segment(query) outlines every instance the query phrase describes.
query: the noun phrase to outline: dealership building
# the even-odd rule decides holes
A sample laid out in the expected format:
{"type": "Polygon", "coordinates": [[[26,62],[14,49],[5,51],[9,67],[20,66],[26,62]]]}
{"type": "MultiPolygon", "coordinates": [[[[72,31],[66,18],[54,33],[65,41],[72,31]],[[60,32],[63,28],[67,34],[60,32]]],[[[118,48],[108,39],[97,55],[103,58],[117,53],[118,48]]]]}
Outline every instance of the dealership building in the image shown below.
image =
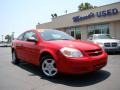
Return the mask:
{"type": "Polygon", "coordinates": [[[58,16],[54,18],[53,17],[51,22],[49,22],[45,23],[36,25],[36,28],[39,29],[51,29],[51,28],[60,30],[65,32],[78,39],[86,40],[90,35],[95,34],[111,34],[111,36],[116,38],[119,39],[120,39],[120,2],[116,2],[118,3],[109,4],[109,5],[102,6],[92,9],[85,10],[63,15],[62,16],[58,16]]]}

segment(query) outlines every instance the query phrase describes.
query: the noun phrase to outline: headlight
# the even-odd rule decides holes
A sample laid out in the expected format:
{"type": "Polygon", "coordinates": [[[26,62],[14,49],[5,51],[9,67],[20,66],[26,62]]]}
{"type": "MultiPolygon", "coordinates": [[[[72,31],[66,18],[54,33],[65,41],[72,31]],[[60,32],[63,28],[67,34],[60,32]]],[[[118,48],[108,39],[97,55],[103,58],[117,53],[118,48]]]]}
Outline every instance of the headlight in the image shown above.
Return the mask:
{"type": "Polygon", "coordinates": [[[73,48],[65,47],[63,48],[60,49],[60,50],[63,55],[67,57],[82,57],[83,55],[81,51],[73,48]]]}

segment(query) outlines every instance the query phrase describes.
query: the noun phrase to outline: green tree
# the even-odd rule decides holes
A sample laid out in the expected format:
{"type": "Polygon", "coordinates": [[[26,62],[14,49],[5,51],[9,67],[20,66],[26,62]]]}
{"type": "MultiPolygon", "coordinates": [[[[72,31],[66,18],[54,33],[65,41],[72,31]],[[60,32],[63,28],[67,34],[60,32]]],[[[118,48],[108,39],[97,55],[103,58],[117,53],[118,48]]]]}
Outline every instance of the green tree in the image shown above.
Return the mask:
{"type": "Polygon", "coordinates": [[[7,42],[11,42],[11,37],[12,39],[11,35],[6,35],[5,38],[7,41],[7,42]]]}
{"type": "Polygon", "coordinates": [[[93,8],[97,7],[92,5],[91,4],[86,2],[87,3],[82,3],[78,6],[78,10],[81,11],[93,8]]]}
{"type": "Polygon", "coordinates": [[[53,17],[51,18],[56,18],[57,16],[57,14],[55,13],[50,15],[53,17]]]}

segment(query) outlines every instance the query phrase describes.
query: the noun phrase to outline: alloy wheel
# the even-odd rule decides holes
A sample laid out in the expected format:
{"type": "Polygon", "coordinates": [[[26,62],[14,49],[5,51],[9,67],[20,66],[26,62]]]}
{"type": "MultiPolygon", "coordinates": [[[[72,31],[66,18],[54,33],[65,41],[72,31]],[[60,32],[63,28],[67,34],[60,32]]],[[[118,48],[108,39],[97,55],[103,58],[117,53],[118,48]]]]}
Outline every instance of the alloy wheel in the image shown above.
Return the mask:
{"type": "Polygon", "coordinates": [[[49,77],[53,77],[58,73],[55,63],[56,62],[52,59],[45,59],[42,63],[42,70],[45,75],[49,77]]]}

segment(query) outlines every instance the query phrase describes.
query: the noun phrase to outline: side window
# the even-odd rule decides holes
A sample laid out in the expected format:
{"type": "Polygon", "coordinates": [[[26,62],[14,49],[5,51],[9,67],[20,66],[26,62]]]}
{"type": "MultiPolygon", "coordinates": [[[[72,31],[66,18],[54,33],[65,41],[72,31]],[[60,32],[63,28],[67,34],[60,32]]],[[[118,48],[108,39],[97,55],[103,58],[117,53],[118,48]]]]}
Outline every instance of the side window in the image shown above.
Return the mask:
{"type": "Polygon", "coordinates": [[[30,32],[26,32],[24,36],[24,40],[27,41],[28,38],[32,37],[36,39],[37,39],[36,34],[34,32],[28,31],[30,32]]]}
{"type": "Polygon", "coordinates": [[[23,40],[24,34],[25,33],[21,34],[20,37],[19,35],[17,39],[19,40],[23,40]]]}

